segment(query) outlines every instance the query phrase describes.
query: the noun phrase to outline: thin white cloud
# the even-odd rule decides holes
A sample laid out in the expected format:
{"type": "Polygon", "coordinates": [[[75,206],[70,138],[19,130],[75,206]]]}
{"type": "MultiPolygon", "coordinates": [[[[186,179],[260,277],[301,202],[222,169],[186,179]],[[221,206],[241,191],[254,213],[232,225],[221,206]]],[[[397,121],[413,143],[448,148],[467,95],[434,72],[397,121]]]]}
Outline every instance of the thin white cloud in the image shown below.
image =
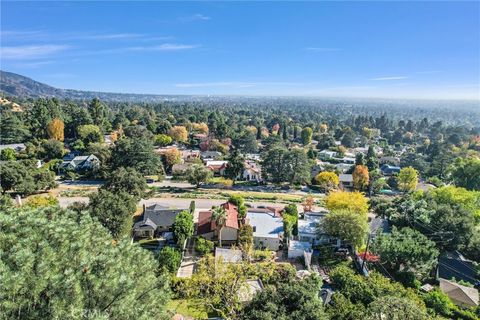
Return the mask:
{"type": "Polygon", "coordinates": [[[308,47],[304,49],[308,51],[319,52],[330,52],[341,51],[341,49],[339,48],[321,47],[308,47]]]}
{"type": "Polygon", "coordinates": [[[171,39],[171,36],[161,36],[149,34],[125,32],[51,32],[44,30],[2,30],[0,33],[2,39],[18,41],[46,41],[48,42],[61,41],[82,40],[87,41],[106,40],[119,41],[123,40],[140,41],[161,41],[171,39]]]}
{"type": "Polygon", "coordinates": [[[51,60],[46,60],[44,61],[37,61],[27,62],[15,63],[11,64],[15,67],[20,68],[32,68],[32,69],[41,67],[46,65],[50,65],[55,63],[55,61],[51,60]]]}
{"type": "Polygon", "coordinates": [[[149,49],[147,46],[147,50],[150,49],[154,51],[172,51],[185,50],[194,49],[199,47],[199,45],[178,44],[173,43],[167,43],[159,45],[150,47],[149,49]]]}
{"type": "Polygon", "coordinates": [[[370,80],[377,81],[383,81],[400,80],[406,79],[409,77],[405,76],[389,76],[385,77],[379,77],[370,79],[370,80]]]}
{"type": "Polygon", "coordinates": [[[145,37],[146,36],[142,34],[132,33],[106,33],[104,34],[86,34],[82,35],[82,34],[73,35],[69,36],[74,39],[95,40],[112,40],[133,39],[137,39],[145,37]]]}
{"type": "Polygon", "coordinates": [[[211,19],[211,17],[201,14],[197,13],[187,17],[183,17],[179,18],[179,21],[183,22],[200,21],[207,21],[211,19]]]}
{"type": "Polygon", "coordinates": [[[120,47],[108,49],[98,50],[80,51],[75,53],[74,55],[81,56],[91,56],[103,54],[116,54],[136,52],[168,52],[183,51],[195,49],[201,47],[200,45],[183,44],[173,43],[167,43],[163,44],[149,46],[136,46],[120,47]]]}
{"type": "Polygon", "coordinates": [[[66,45],[57,45],[50,44],[46,45],[37,45],[15,46],[2,46],[0,50],[0,55],[2,59],[18,60],[27,59],[33,59],[42,58],[53,55],[71,48],[70,46],[66,45]]]}

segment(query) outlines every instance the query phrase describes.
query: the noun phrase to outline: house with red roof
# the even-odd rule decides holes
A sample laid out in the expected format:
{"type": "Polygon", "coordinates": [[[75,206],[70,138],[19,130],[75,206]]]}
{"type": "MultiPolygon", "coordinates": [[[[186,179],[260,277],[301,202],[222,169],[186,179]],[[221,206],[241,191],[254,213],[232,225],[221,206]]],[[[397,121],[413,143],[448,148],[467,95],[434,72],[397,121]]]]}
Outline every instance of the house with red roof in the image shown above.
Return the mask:
{"type": "MultiPolygon", "coordinates": [[[[221,235],[222,243],[233,243],[237,241],[238,235],[239,226],[238,221],[238,208],[234,205],[228,202],[221,205],[225,209],[227,214],[227,218],[224,225],[221,229],[221,235]]],[[[197,235],[201,236],[209,240],[214,240],[218,239],[220,228],[212,218],[212,211],[203,211],[199,212],[199,218],[197,228],[197,235]]]]}
{"type": "Polygon", "coordinates": [[[206,163],[206,167],[210,170],[211,170],[214,176],[224,176],[225,174],[225,170],[228,164],[228,161],[220,160],[213,160],[211,161],[207,161],[206,163]]]}

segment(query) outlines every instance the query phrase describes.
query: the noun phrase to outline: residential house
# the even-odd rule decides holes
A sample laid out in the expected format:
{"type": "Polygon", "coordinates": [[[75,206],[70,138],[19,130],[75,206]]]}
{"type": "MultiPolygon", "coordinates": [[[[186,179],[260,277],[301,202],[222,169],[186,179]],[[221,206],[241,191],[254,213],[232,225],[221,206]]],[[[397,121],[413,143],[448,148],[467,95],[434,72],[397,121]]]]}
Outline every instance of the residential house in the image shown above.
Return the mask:
{"type": "Polygon", "coordinates": [[[386,164],[397,166],[400,164],[400,159],[399,157],[389,156],[382,156],[384,157],[380,157],[379,162],[381,165],[386,164]]]}
{"type": "MultiPolygon", "coordinates": [[[[227,214],[227,218],[224,225],[221,230],[221,235],[222,243],[233,243],[237,241],[238,235],[239,224],[238,223],[238,210],[236,206],[230,203],[225,203],[221,206],[226,209],[227,214]]],[[[210,240],[214,239],[218,239],[219,233],[218,235],[219,229],[216,223],[212,218],[212,211],[200,211],[198,220],[197,229],[197,234],[205,238],[210,240]]]]}
{"type": "Polygon", "coordinates": [[[330,160],[336,157],[338,153],[335,151],[333,151],[326,149],[319,152],[318,153],[318,157],[322,160],[330,160]]]}
{"type": "Polygon", "coordinates": [[[71,170],[74,171],[86,171],[97,170],[100,166],[100,161],[95,155],[91,154],[86,156],[75,156],[72,160],[68,157],[64,158],[64,161],[60,164],[59,168],[59,172],[63,172],[71,170]]]}
{"type": "Polygon", "coordinates": [[[19,144],[4,144],[0,145],[0,151],[6,149],[12,149],[17,152],[21,152],[26,150],[26,145],[22,143],[17,143],[19,144]]]}
{"type": "Polygon", "coordinates": [[[388,219],[383,218],[379,217],[373,217],[369,222],[369,231],[371,236],[373,237],[380,231],[383,233],[389,233],[390,231],[390,225],[388,219]]]}
{"type": "Polygon", "coordinates": [[[181,150],[181,157],[184,162],[193,162],[197,159],[200,159],[200,151],[198,150],[181,150]]]}
{"type": "Polygon", "coordinates": [[[321,221],[324,217],[326,213],[318,213],[314,214],[310,212],[311,213],[305,213],[304,218],[298,220],[298,239],[303,242],[309,242],[315,244],[319,239],[318,227],[321,221]]]}
{"type": "Polygon", "coordinates": [[[458,251],[452,251],[450,252],[445,252],[440,255],[438,259],[436,278],[438,279],[442,278],[448,280],[454,279],[458,281],[462,280],[473,284],[480,283],[475,266],[473,261],[467,259],[458,251]]]}
{"type": "Polygon", "coordinates": [[[344,188],[345,189],[352,189],[354,188],[353,179],[353,175],[351,174],[340,174],[339,176],[340,186],[344,188]]]}
{"type": "Polygon", "coordinates": [[[475,307],[479,305],[479,293],[477,289],[459,284],[455,282],[443,279],[440,279],[440,290],[448,296],[452,301],[454,303],[458,306],[462,307],[467,308],[475,307]]]}
{"type": "Polygon", "coordinates": [[[225,171],[228,163],[228,161],[220,160],[210,160],[206,162],[206,167],[210,170],[211,170],[214,176],[223,176],[225,175],[225,171]]]}
{"type": "Polygon", "coordinates": [[[355,163],[355,158],[351,157],[344,157],[340,159],[342,162],[343,163],[351,165],[354,165],[355,163]]]}
{"type": "Polygon", "coordinates": [[[320,212],[304,212],[304,218],[298,220],[298,239],[302,242],[308,242],[314,245],[329,245],[340,246],[340,241],[336,238],[332,237],[326,233],[322,233],[321,224],[323,220],[328,213],[327,211],[322,211],[320,212]]]}
{"type": "Polygon", "coordinates": [[[200,153],[200,157],[204,162],[214,160],[218,160],[222,159],[223,154],[217,151],[204,151],[200,153]]]}
{"type": "Polygon", "coordinates": [[[335,168],[341,172],[343,172],[343,173],[351,169],[352,165],[353,164],[341,163],[337,163],[339,164],[335,164],[335,168]]]}
{"type": "Polygon", "coordinates": [[[146,207],[145,204],[142,215],[134,225],[133,228],[133,238],[151,238],[160,236],[160,234],[171,230],[175,220],[175,218],[178,214],[187,209],[171,209],[167,207],[157,204],[146,207]]]}
{"type": "Polygon", "coordinates": [[[282,241],[284,229],[283,228],[283,220],[278,210],[272,208],[261,207],[257,208],[247,208],[246,223],[252,226],[253,230],[253,234],[254,244],[256,248],[266,249],[276,251],[280,250],[280,245],[282,241]]]}
{"type": "Polygon", "coordinates": [[[401,168],[397,166],[393,166],[386,164],[385,164],[381,166],[380,169],[383,175],[388,176],[395,175],[399,173],[401,169],[401,168]]]}
{"type": "Polygon", "coordinates": [[[261,169],[257,162],[250,160],[246,160],[244,165],[244,169],[241,175],[241,179],[248,181],[254,181],[258,182],[262,181],[261,173],[261,169]]]}
{"type": "Polygon", "coordinates": [[[203,141],[207,140],[208,136],[207,134],[201,133],[195,133],[194,135],[193,133],[193,138],[200,141],[203,141]]]}

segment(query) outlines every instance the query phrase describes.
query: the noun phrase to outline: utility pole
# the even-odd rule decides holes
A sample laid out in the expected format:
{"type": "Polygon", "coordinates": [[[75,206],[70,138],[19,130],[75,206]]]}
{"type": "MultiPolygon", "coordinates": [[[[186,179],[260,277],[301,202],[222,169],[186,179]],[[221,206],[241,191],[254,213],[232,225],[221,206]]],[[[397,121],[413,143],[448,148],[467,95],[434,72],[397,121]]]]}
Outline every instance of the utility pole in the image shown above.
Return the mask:
{"type": "Polygon", "coordinates": [[[365,251],[363,255],[361,268],[361,272],[363,273],[363,269],[365,264],[366,256],[366,255],[368,251],[371,237],[371,233],[369,233],[368,236],[367,243],[365,251]]]}

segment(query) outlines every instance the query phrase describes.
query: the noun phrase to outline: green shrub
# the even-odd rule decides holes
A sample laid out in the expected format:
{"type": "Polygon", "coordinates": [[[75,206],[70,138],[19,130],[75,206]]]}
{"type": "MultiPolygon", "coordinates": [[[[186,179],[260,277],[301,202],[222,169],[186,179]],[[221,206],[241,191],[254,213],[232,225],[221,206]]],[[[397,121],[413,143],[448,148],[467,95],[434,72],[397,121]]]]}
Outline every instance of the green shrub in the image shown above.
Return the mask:
{"type": "Polygon", "coordinates": [[[213,251],[214,246],[214,242],[213,242],[201,237],[196,238],[195,249],[199,254],[204,255],[209,253],[213,251]]]}

